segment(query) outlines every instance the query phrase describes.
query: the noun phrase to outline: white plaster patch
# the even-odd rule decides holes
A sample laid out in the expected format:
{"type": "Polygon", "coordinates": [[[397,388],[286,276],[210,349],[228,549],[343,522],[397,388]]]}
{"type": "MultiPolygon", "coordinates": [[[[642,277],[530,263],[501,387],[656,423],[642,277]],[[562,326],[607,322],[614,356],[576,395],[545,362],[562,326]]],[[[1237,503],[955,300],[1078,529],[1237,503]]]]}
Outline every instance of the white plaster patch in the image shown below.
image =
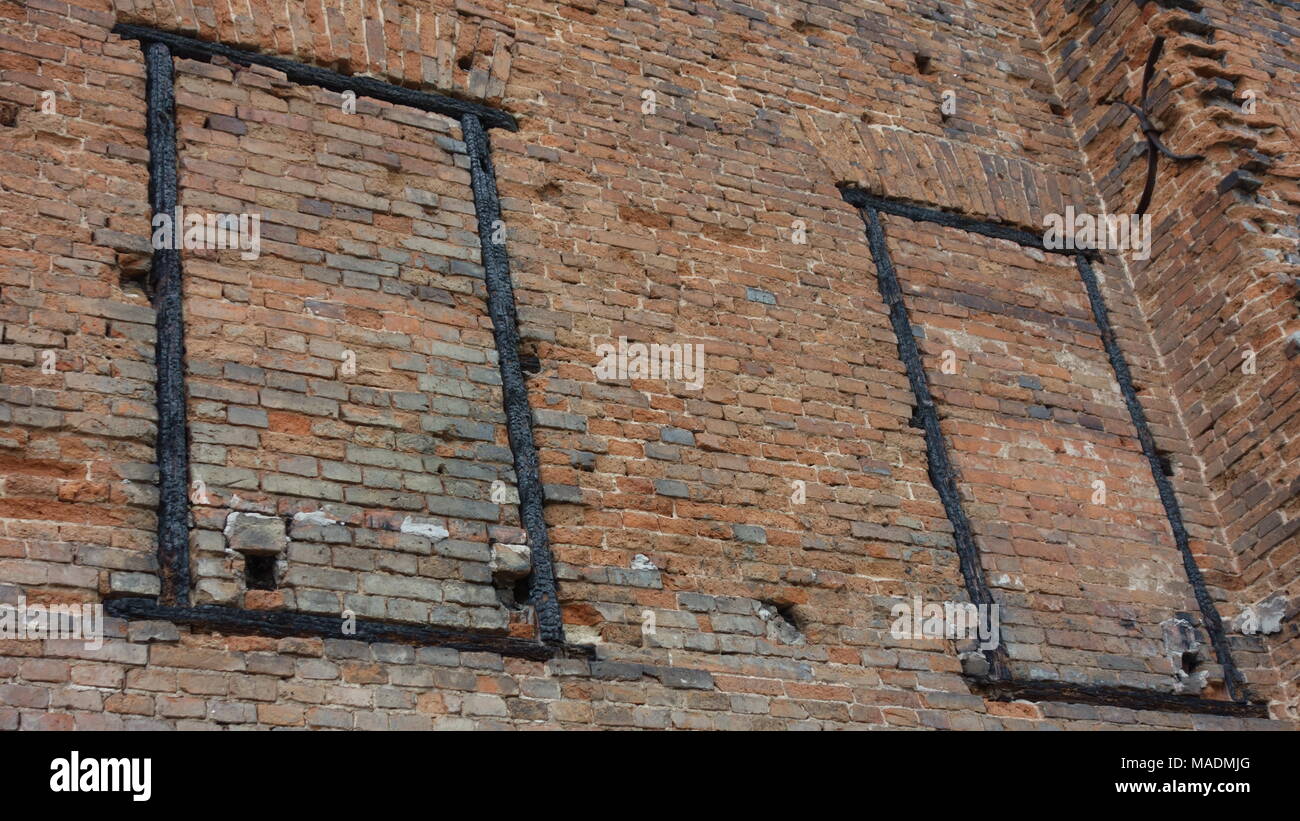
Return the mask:
{"type": "Polygon", "coordinates": [[[407,516],[402,523],[400,529],[401,533],[420,535],[435,541],[440,541],[449,537],[449,530],[435,522],[418,522],[407,516]]]}
{"type": "Polygon", "coordinates": [[[638,553],[634,557],[631,564],[631,569],[638,570],[656,570],[658,569],[651,559],[643,554],[638,553]]]}
{"type": "Polygon", "coordinates": [[[315,510],[317,511],[295,513],[293,518],[296,523],[305,523],[317,525],[326,526],[339,523],[339,520],[332,518],[322,510],[315,510]]]}

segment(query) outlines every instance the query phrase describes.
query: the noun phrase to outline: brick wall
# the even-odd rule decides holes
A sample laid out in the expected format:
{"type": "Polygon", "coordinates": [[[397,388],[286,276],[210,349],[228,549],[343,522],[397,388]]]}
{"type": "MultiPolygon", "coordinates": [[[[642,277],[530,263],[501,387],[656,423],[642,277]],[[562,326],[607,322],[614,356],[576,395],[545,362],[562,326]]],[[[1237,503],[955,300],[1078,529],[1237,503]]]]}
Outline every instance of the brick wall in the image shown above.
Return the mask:
{"type": "MultiPolygon", "coordinates": [[[[992,700],[973,690],[951,641],[893,639],[890,608],[898,600],[965,600],[950,524],[927,474],[925,448],[861,221],[836,184],[1036,229],[1044,214],[1110,202],[1112,160],[1084,124],[1100,116],[1074,67],[1090,16],[977,5],[534,1],[517,4],[314,2],[231,18],[227,4],[0,4],[0,100],[14,106],[14,125],[0,127],[0,324],[0,529],[2,600],[84,601],[156,591],[152,310],[140,290],[149,247],[143,68],[138,47],[109,33],[114,22],[136,22],[393,82],[498,103],[520,118],[519,133],[492,132],[525,352],[541,364],[528,381],[568,641],[595,645],[595,659],[539,660],[345,639],[240,637],[166,623],[112,621],[105,649],[33,641],[0,644],[0,727],[302,726],[353,727],[641,726],[690,728],[1279,726],[1290,719],[1276,639],[1235,637],[1234,653],[1278,722],[1092,704],[992,700]],[[597,347],[620,340],[704,345],[705,383],[596,378],[597,347]],[[41,90],[55,91],[56,113],[41,113],[41,90]]],[[[194,504],[195,599],[272,610],[330,612],[525,633],[530,618],[491,577],[490,543],[520,539],[514,505],[491,502],[491,481],[512,482],[463,149],[456,124],[364,98],[345,114],[338,96],[260,70],[176,61],[183,205],[263,214],[263,257],[250,263],[227,251],[184,255],[191,477],[204,479],[209,501],[194,504]],[[242,525],[286,526],[274,591],[246,589],[242,525]],[[356,353],[357,375],[340,374],[341,351],[356,353]]],[[[1160,623],[1195,606],[1068,259],[1036,259],[1017,246],[889,218],[887,229],[939,405],[1018,675],[1171,692],[1178,670],[1162,644],[1160,623]],[[1108,505],[1088,503],[1095,477],[1107,479],[1108,505]],[[941,371],[943,350],[954,350],[958,373],[941,371]]],[[[1214,482],[1218,438],[1204,433],[1159,311],[1172,302],[1155,270],[1101,265],[1107,301],[1216,600],[1231,615],[1286,558],[1285,466],[1275,469],[1258,527],[1225,515],[1237,494],[1214,482]],[[1236,526],[1265,540],[1243,548],[1236,526]]],[[[1197,177],[1183,207],[1208,222],[1178,228],[1176,242],[1225,230],[1198,204],[1219,182],[1197,177]]],[[[1285,451],[1295,422],[1278,403],[1266,441],[1285,451]]],[[[1144,26],[1153,9],[1122,4],[1119,26],[1144,26]]],[[[1110,62],[1111,35],[1083,50],[1098,68],[1110,62]]],[[[1161,251],[1151,265],[1190,265],[1191,253],[1161,251]]],[[[1270,207],[1294,212],[1278,180],[1270,207]]],[[[1260,341],[1260,380],[1277,356],[1260,341]]]]}
{"type": "Polygon", "coordinates": [[[279,594],[260,605],[430,623],[502,628],[509,618],[492,585],[490,540],[519,544],[516,514],[491,501],[491,482],[513,482],[491,332],[488,324],[467,164],[456,126],[445,118],[363,100],[347,114],[337,94],[298,87],[263,73],[184,62],[177,84],[183,207],[220,213],[260,212],[266,257],[244,261],[220,250],[187,262],[186,321],[191,423],[191,476],[205,483],[207,500],[195,514],[195,603],[247,604],[239,547],[225,537],[250,527],[271,527],[274,545],[254,544],[259,552],[280,548],[279,594]],[[288,529],[278,521],[258,526],[256,516],[285,517],[288,529]]]}
{"type": "MultiPolygon", "coordinates": [[[[1165,131],[1163,139],[1175,152],[1205,154],[1205,161],[1179,162],[1162,159],[1151,211],[1157,228],[1150,260],[1128,260],[1138,305],[1144,312],[1176,406],[1190,436],[1206,490],[1212,495],[1223,530],[1217,539],[1237,562],[1206,564],[1210,581],[1221,588],[1229,616],[1281,594],[1289,602],[1283,631],[1264,642],[1279,670],[1258,670],[1257,680],[1288,682],[1286,702],[1296,704],[1295,559],[1300,536],[1297,436],[1296,350],[1287,341],[1300,327],[1295,183],[1298,131],[1294,124],[1297,57],[1295,12],[1271,3],[1148,4],[1102,7],[1094,3],[1040,3],[1043,37],[1082,148],[1087,152],[1101,195],[1113,212],[1131,212],[1145,179],[1145,155],[1135,148],[1141,141],[1136,122],[1118,107],[1097,104],[1105,94],[1137,102],[1144,63],[1154,36],[1167,38],[1149,107],[1165,131]],[[1253,353],[1253,372],[1247,373],[1247,353],[1253,353]]],[[[1221,548],[1206,546],[1201,552],[1217,554],[1221,548]]],[[[1244,651],[1256,643],[1237,640],[1244,651]]]]}

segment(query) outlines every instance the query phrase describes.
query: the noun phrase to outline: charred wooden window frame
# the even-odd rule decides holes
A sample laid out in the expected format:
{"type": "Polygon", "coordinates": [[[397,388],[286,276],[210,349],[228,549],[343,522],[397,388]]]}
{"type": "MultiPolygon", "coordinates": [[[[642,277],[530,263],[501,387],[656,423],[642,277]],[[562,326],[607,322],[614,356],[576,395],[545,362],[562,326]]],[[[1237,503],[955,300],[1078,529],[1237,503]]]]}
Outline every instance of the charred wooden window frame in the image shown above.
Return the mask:
{"type": "MultiPolygon", "coordinates": [[[[263,65],[283,72],[292,81],[434,112],[459,121],[469,161],[487,295],[503,388],[503,402],[520,500],[520,520],[528,535],[533,560],[529,599],[536,609],[539,642],[483,631],[448,629],[357,618],[348,639],[433,645],[541,659],[591,651],[566,644],[555,586],[555,574],[543,512],[544,499],[525,380],[520,362],[518,324],[506,246],[491,239],[501,211],[486,128],[518,129],[513,115],[482,104],[396,86],[370,78],[347,76],[322,68],[137,25],[118,24],[113,33],[140,43],[145,57],[150,214],[172,214],[178,200],[179,181],[176,136],[173,56],[206,61],[218,56],[243,65],[263,65]]],[[[190,605],[189,533],[190,529],[189,472],[180,250],[154,249],[151,275],[156,313],[156,348],[158,426],[156,448],[159,470],[158,547],[161,587],[159,598],[121,597],[105,602],[108,613],[123,618],[160,619],[216,630],[278,636],[302,635],[342,637],[343,619],[289,611],[257,611],[221,606],[190,605]]]]}
{"type": "Polygon", "coordinates": [[[1009,671],[1003,643],[985,653],[990,668],[986,676],[969,676],[976,690],[999,700],[1059,701],[1158,710],[1267,718],[1267,704],[1250,700],[1231,654],[1223,624],[1192,553],[1173,485],[1163,471],[1153,436],[1132,382],[1130,369],[1116,338],[1092,263],[1097,252],[1046,248],[1041,236],[1008,224],[978,219],[880,197],[853,186],[840,186],[843,198],[860,211],[876,270],[880,294],[886,306],[925,435],[929,478],[939,495],[953,530],[962,576],[972,604],[994,603],[980,560],[979,549],[958,492],[956,478],[896,272],[887,247],[881,212],[1009,241],[1044,252],[1074,256],[1109,361],[1119,385],[1141,448],[1148,462],[1175,541],[1224,678],[1230,700],[1209,699],[1126,686],[1076,684],[1062,681],[1016,680],[1009,671]]]}

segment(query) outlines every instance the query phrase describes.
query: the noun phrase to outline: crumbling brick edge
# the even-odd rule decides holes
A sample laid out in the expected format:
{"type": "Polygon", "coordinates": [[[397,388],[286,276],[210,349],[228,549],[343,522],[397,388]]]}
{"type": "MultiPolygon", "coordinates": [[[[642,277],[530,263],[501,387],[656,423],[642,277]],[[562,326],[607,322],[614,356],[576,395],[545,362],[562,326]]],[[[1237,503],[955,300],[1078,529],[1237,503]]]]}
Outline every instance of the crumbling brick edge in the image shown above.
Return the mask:
{"type": "Polygon", "coordinates": [[[997,650],[984,651],[990,663],[989,677],[971,678],[978,686],[1036,693],[1043,700],[1103,699],[1095,703],[1112,704],[1136,698],[1176,709],[1204,712],[1212,705],[1233,705],[1234,709],[1268,710],[1266,705],[1248,701],[1241,675],[1233,661],[1224,628],[1193,555],[1173,486],[1162,470],[1153,437],[1132,383],[1130,370],[1120,348],[1089,257],[1099,258],[1095,251],[1079,252],[1047,248],[1040,236],[1011,225],[974,219],[969,217],[878,197],[853,186],[840,186],[843,199],[860,210],[875,265],[881,296],[886,305],[925,432],[929,476],[953,528],[962,573],[973,604],[993,603],[971,529],[956,487],[955,477],[902,294],[878,213],[883,212],[1006,240],[1042,251],[1073,254],[1086,290],[1095,321],[1163,505],[1188,578],[1218,660],[1222,667],[1230,701],[1206,699],[1108,685],[1075,685],[1064,682],[1026,682],[1013,680],[1005,661],[1005,650],[1000,641],[997,650]]]}
{"type": "MultiPolygon", "coordinates": [[[[263,65],[283,72],[291,81],[355,94],[459,118],[471,168],[471,177],[488,299],[503,385],[503,401],[520,498],[520,516],[529,538],[533,564],[529,595],[537,614],[539,637],[544,644],[563,648],[565,640],[543,510],[544,499],[532,429],[533,418],[520,361],[517,315],[505,244],[491,240],[502,215],[485,127],[519,128],[513,115],[478,103],[408,89],[364,77],[354,77],[284,59],[136,25],[118,24],[113,33],[141,42],[145,56],[151,216],[173,213],[179,195],[172,58],[176,56],[207,61],[219,56],[237,63],[263,65]]],[[[278,621],[259,611],[206,607],[190,609],[189,529],[189,471],[180,250],[165,248],[153,251],[152,274],[157,322],[156,357],[159,422],[156,446],[159,468],[159,556],[161,588],[157,606],[187,622],[243,624],[250,628],[285,629],[300,615],[302,629],[322,630],[338,619],[290,613],[278,621]]],[[[470,635],[416,627],[430,632],[427,637],[467,642],[470,635]]],[[[369,632],[387,636],[390,629],[369,632]]]]}
{"type": "Polygon", "coordinates": [[[485,652],[533,660],[546,660],[556,658],[594,658],[594,648],[587,645],[545,643],[483,630],[465,630],[360,618],[346,620],[340,617],[281,610],[252,610],[214,605],[186,606],[163,605],[148,597],[117,597],[105,601],[106,615],[127,620],[165,621],[225,634],[250,635],[274,637],[313,637],[374,643],[390,643],[451,648],[463,652],[485,652]]]}

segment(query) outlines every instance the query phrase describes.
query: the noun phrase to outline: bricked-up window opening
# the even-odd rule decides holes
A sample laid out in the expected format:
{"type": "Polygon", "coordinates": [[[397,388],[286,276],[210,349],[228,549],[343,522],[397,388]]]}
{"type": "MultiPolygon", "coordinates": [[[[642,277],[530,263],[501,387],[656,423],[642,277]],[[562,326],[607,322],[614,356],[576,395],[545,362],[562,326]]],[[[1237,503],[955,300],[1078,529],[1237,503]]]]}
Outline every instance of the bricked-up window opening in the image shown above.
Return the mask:
{"type": "MultiPolygon", "coordinates": [[[[1053,681],[1007,655],[1005,640],[987,652],[972,685],[991,697],[1004,699],[1059,700],[1198,712],[1265,715],[1265,705],[1249,702],[1227,645],[1222,623],[1192,556],[1180,508],[1133,386],[1128,366],[1119,347],[1089,256],[1074,252],[1055,252],[1045,247],[1040,236],[1007,224],[990,222],[885,199],[848,187],[841,189],[846,200],[859,208],[877,273],[877,280],[916,403],[913,417],[925,433],[929,476],[952,527],[962,576],[973,604],[996,604],[977,537],[987,523],[968,515],[959,482],[973,495],[979,492],[979,483],[962,476],[944,431],[914,329],[922,323],[911,316],[886,237],[883,215],[908,219],[898,223],[900,242],[933,248],[939,232],[965,251],[945,252],[975,254],[990,239],[1011,241],[1039,253],[1034,259],[1046,259],[1054,275],[1061,276],[1068,268],[1052,261],[1051,253],[1073,255],[1076,283],[1081,279],[1088,309],[1105,355],[1100,361],[1116,382],[1141,451],[1115,452],[1135,482],[1145,461],[1165,513],[1164,539],[1171,537],[1181,567],[1224,674],[1224,684],[1231,701],[1178,694],[1143,686],[1077,683],[1076,675],[1053,681]]],[[[997,293],[962,298],[971,311],[1006,315],[1011,327],[1026,322],[1051,328],[1054,323],[1075,333],[1082,328],[1070,308],[1058,320],[1037,307],[998,308],[997,293]]],[[[1099,435],[1100,423],[1085,413],[1030,404],[1025,409],[1036,425],[1059,415],[1061,424],[1073,424],[1076,437],[1099,435]]],[[[952,271],[911,286],[931,304],[942,304],[943,281],[954,276],[952,271]]],[[[959,453],[975,452],[964,459],[981,458],[979,451],[968,444],[959,453]]],[[[979,393],[979,386],[962,385],[964,396],[979,393]]],[[[978,465],[985,476],[999,472],[996,466],[978,465]]],[[[1139,661],[1143,654],[1136,643],[1131,654],[1139,661]]],[[[1000,327],[996,339],[1006,339],[1009,333],[1000,327]]],[[[1014,588],[998,597],[1015,599],[1014,588]]],[[[1097,374],[1088,371],[1093,384],[1101,384],[1097,374]]],[[[1121,621],[1137,626],[1128,618],[1114,620],[1122,631],[1121,621]]],[[[1027,387],[1042,392],[1034,379],[1027,387]]],[[[914,276],[925,277],[927,272],[918,269],[914,276]]],[[[968,428],[976,425],[968,418],[963,419],[968,428]]]]}
{"type": "MultiPolygon", "coordinates": [[[[515,541],[522,541],[526,532],[531,564],[527,598],[535,606],[539,643],[506,635],[503,627],[486,629],[430,626],[426,623],[396,623],[386,617],[354,618],[321,606],[311,613],[287,609],[253,612],[225,605],[191,608],[192,590],[211,595],[192,584],[190,533],[192,515],[203,515],[206,527],[230,529],[232,522],[212,520],[212,508],[203,508],[207,484],[191,470],[192,448],[208,441],[206,453],[237,447],[239,442],[211,440],[210,424],[188,419],[186,341],[181,296],[181,253],[173,248],[155,249],[151,274],[157,318],[157,351],[159,420],[158,453],[160,479],[159,548],[162,588],[158,602],[137,598],[110,600],[109,611],[121,617],[161,618],[221,629],[247,629],[277,635],[340,635],[344,622],[351,622],[350,636],[358,639],[438,644],[541,659],[565,651],[545,522],[542,517],[542,491],[520,356],[516,314],[505,243],[496,238],[498,226],[503,225],[486,127],[518,128],[510,115],[487,106],[400,87],[363,77],[350,77],[270,55],[257,54],[137,26],[120,25],[113,30],[121,37],[139,40],[145,55],[151,208],[154,214],[172,214],[178,204],[179,186],[174,57],[204,62],[220,57],[235,66],[263,66],[282,73],[289,84],[279,83],[284,95],[294,95],[296,87],[316,87],[417,110],[450,118],[461,127],[459,174],[469,173],[464,187],[477,233],[461,233],[476,238],[483,274],[485,312],[495,350],[504,433],[518,491],[520,524],[515,541]],[[193,447],[188,433],[196,432],[193,447]]],[[[229,517],[284,518],[286,554],[257,553],[244,555],[243,586],[250,590],[276,589],[277,562],[293,564],[293,538],[306,529],[325,550],[338,538],[341,523],[310,504],[311,509],[229,512],[229,517]]],[[[472,549],[475,543],[449,538],[448,528],[417,516],[401,516],[413,506],[398,504],[391,528],[401,532],[382,542],[386,546],[399,545],[403,533],[415,541],[413,557],[422,554],[418,546],[434,539],[449,542],[447,557],[428,560],[445,562],[470,561],[454,552],[472,549]]],[[[370,446],[374,458],[355,469],[365,480],[356,499],[346,499],[363,506],[373,497],[401,497],[401,488],[388,483],[402,480],[392,464],[373,462],[389,451],[370,446]],[[386,496],[381,490],[395,488],[386,496]]],[[[316,453],[309,451],[299,456],[287,452],[279,468],[292,496],[313,496],[297,489],[302,483],[292,475],[316,476],[316,453]]],[[[483,482],[482,474],[465,475],[455,462],[450,470],[415,461],[406,467],[408,478],[427,470],[431,482],[483,482]]],[[[366,254],[358,249],[357,264],[341,264],[352,284],[379,281],[365,266],[366,254]]],[[[203,365],[204,353],[190,363],[191,373],[207,379],[229,377],[229,369],[203,365]],[[194,372],[194,361],[208,370],[194,372]]],[[[470,362],[485,377],[492,360],[466,356],[470,349],[448,346],[448,356],[470,362]]],[[[256,430],[268,428],[268,414],[251,402],[241,417],[256,430]]],[[[283,422],[311,397],[289,393],[280,407],[283,422]]],[[[485,441],[470,427],[448,437],[427,436],[431,443],[451,441],[485,441]]],[[[202,127],[231,131],[238,136],[241,122],[209,116],[202,127]]],[[[420,559],[413,558],[383,569],[398,588],[403,567],[415,566],[420,559]]],[[[322,304],[307,312],[315,318],[358,307],[348,302],[345,308],[322,304]]],[[[415,296],[442,302],[455,309],[455,298],[441,297],[436,288],[423,288],[415,296]]],[[[258,376],[233,364],[237,376],[262,389],[258,376]]],[[[446,600],[487,605],[496,603],[489,583],[484,593],[492,602],[461,598],[446,600]]],[[[474,447],[452,444],[466,455],[457,457],[472,467],[474,447]]],[[[411,294],[411,286],[389,289],[390,282],[381,293],[411,294]]],[[[456,596],[468,596],[474,589],[465,583],[456,588],[456,596]]],[[[362,423],[373,424],[374,413],[361,409],[362,423]]],[[[411,403],[427,401],[422,391],[410,394],[411,403]]],[[[453,151],[457,146],[446,143],[428,151],[453,151]]],[[[384,163],[383,153],[375,152],[365,160],[384,163]]],[[[285,376],[286,383],[304,382],[310,372],[304,377],[285,376]]],[[[283,426],[279,435],[302,435],[283,426]]],[[[370,513],[354,506],[369,524],[370,513]]],[[[365,556],[354,556],[347,561],[365,561],[365,556]]]]}

